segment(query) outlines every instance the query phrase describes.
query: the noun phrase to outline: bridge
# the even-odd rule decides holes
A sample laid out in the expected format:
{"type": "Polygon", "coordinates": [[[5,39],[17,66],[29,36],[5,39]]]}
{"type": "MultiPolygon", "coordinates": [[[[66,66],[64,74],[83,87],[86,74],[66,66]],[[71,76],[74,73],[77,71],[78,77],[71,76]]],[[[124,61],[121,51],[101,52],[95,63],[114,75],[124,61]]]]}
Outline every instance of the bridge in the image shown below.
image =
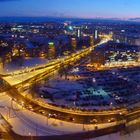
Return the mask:
{"type": "Polygon", "coordinates": [[[108,35],[106,38],[102,39],[102,41],[94,46],[88,47],[90,48],[83,49],[79,51],[75,52],[68,56],[66,56],[56,59],[52,60],[46,64],[38,66],[33,67],[31,68],[27,68],[3,75],[2,78],[4,80],[8,82],[11,86],[15,86],[15,87],[19,88],[22,83],[22,86],[26,86],[32,84],[30,83],[34,84],[33,83],[41,80],[56,73],[62,67],[60,66],[67,67],[68,65],[72,65],[74,64],[78,61],[85,57],[89,54],[90,54],[93,49],[94,51],[94,48],[104,43],[108,42],[111,39],[108,35]]]}
{"type": "Polygon", "coordinates": [[[71,64],[73,65],[78,61],[85,57],[96,47],[101,44],[105,43],[111,39],[110,37],[105,37],[101,42],[96,45],[76,52],[71,54],[72,55],[62,57],[51,61],[49,63],[31,68],[26,69],[3,75],[1,78],[2,83],[6,84],[7,90],[8,95],[11,96],[12,100],[14,100],[18,103],[22,105],[24,107],[28,109],[33,109],[31,110],[37,113],[40,113],[45,116],[49,117],[53,117],[67,121],[72,121],[76,123],[88,123],[86,124],[95,123],[105,123],[111,121],[120,121],[124,120],[126,122],[125,116],[130,118],[126,120],[131,120],[131,119],[130,116],[135,115],[135,118],[140,112],[138,111],[130,112],[133,114],[129,115],[128,116],[129,111],[125,108],[116,109],[112,110],[98,111],[83,111],[75,109],[75,110],[63,107],[56,106],[51,104],[45,104],[41,102],[26,96],[23,96],[17,89],[32,85],[34,83],[40,81],[45,78],[53,75],[58,72],[62,65],[66,67],[71,64]],[[28,107],[30,106],[31,108],[28,107]]]}

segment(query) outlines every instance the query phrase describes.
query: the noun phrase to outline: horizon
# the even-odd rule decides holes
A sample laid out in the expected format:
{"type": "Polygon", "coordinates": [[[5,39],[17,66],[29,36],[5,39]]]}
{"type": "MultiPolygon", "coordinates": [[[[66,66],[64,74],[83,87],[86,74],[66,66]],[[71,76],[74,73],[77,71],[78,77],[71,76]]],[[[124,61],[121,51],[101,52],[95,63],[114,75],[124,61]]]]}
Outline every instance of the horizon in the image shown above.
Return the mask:
{"type": "Polygon", "coordinates": [[[100,18],[102,17],[94,18],[90,18],[74,17],[63,17],[47,16],[0,16],[0,22],[46,22],[50,20],[53,21],[51,22],[58,20],[56,21],[72,20],[76,21],[80,20],[82,21],[87,20],[85,21],[89,20],[91,22],[98,21],[117,22],[129,22],[136,23],[140,23],[140,19],[139,17],[135,18],[126,19],[116,18],[100,18]],[[41,19],[37,21],[32,21],[38,19],[40,18],[41,19]],[[42,18],[43,21],[41,21],[42,18]],[[29,19],[30,18],[32,19],[29,19]],[[22,21],[23,20],[25,21],[22,21]]]}

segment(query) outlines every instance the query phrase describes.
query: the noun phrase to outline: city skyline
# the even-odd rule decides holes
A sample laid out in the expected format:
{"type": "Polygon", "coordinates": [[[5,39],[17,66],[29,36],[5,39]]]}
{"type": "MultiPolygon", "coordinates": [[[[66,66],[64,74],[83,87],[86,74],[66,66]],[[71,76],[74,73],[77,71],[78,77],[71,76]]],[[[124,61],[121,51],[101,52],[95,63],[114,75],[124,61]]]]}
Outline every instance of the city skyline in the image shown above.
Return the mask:
{"type": "Polygon", "coordinates": [[[117,18],[122,19],[135,18],[139,18],[140,11],[139,8],[140,1],[138,0],[111,0],[107,1],[103,0],[93,0],[95,1],[87,0],[51,0],[53,1],[45,0],[39,0],[41,1],[35,0],[0,0],[0,17],[15,16],[24,16],[31,17],[29,16],[36,17],[44,16],[53,17],[63,17],[82,18],[117,18]]]}

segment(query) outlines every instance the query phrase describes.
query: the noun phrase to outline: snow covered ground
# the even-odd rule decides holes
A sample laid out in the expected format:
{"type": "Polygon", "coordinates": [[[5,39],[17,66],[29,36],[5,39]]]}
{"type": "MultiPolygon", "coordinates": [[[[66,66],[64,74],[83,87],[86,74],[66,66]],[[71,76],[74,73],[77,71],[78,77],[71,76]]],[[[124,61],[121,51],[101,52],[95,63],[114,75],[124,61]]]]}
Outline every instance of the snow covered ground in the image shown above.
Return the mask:
{"type": "Polygon", "coordinates": [[[87,69],[87,67],[83,66],[76,66],[73,70],[69,71],[66,80],[64,75],[60,78],[55,80],[51,80],[40,88],[41,91],[44,90],[44,94],[48,94],[49,93],[53,96],[53,100],[55,104],[60,105],[66,105],[71,107],[75,107],[75,106],[82,109],[109,109],[113,107],[118,107],[131,104],[138,103],[140,98],[139,87],[140,68],[135,68],[135,66],[132,70],[131,68],[125,69],[114,69],[106,71],[96,71],[87,69]],[[58,91],[54,91],[55,88],[58,91]]]}
{"type": "MultiPolygon", "coordinates": [[[[0,111],[1,113],[8,122],[13,126],[13,130],[17,133],[21,135],[25,135],[30,136],[30,135],[34,136],[38,135],[39,136],[44,136],[59,135],[73,133],[78,132],[82,132],[86,131],[93,130],[95,129],[95,125],[88,125],[76,124],[62,121],[50,118],[49,119],[43,116],[32,112],[22,108],[14,102],[12,103],[14,109],[19,109],[17,110],[9,110],[8,107],[10,108],[11,106],[11,98],[5,94],[6,95],[2,94],[1,96],[0,94],[0,111]]],[[[111,140],[109,139],[118,140],[139,140],[140,136],[140,131],[138,130],[130,134],[124,135],[123,135],[119,133],[112,134],[96,138],[89,140],[111,140]]],[[[114,123],[110,123],[110,124],[99,125],[98,127],[99,129],[114,125],[116,125],[114,123]]],[[[1,122],[0,120],[0,124],[1,126],[1,122]]]]}
{"type": "MultiPolygon", "coordinates": [[[[51,94],[53,97],[54,103],[58,105],[66,105],[71,107],[75,107],[76,106],[80,108],[89,109],[106,109],[112,107],[110,106],[101,106],[99,102],[100,101],[103,100],[106,102],[109,102],[110,98],[106,92],[102,89],[100,88],[96,89],[92,87],[87,87],[83,77],[75,77],[70,75],[69,77],[68,75],[68,79],[65,79],[64,76],[60,78],[49,80],[45,85],[41,85],[40,89],[40,93],[42,93],[43,90],[45,94],[51,94]],[[103,96],[105,98],[103,99],[102,99],[99,97],[103,96]],[[90,105],[82,106],[82,105],[84,104],[88,104],[90,105]],[[91,100],[91,97],[95,97],[96,98],[92,98],[91,100]],[[90,99],[87,99],[89,98],[90,96],[90,99]],[[98,98],[101,99],[99,100],[98,99],[98,98]],[[94,102],[94,106],[93,104],[94,102]]],[[[48,102],[48,99],[46,99],[46,102],[48,102]]]]}
{"type": "Polygon", "coordinates": [[[121,133],[117,133],[109,135],[103,136],[102,137],[87,139],[90,140],[140,140],[140,130],[138,130],[130,134],[124,135],[119,134],[121,133]]]}
{"type": "Polygon", "coordinates": [[[10,62],[4,65],[6,66],[4,68],[0,68],[0,73],[5,73],[14,72],[12,71],[23,69],[24,66],[25,68],[28,67],[34,67],[34,66],[47,63],[48,60],[44,58],[33,57],[35,58],[26,58],[21,61],[23,61],[21,66],[19,63],[15,62],[10,62]]]}

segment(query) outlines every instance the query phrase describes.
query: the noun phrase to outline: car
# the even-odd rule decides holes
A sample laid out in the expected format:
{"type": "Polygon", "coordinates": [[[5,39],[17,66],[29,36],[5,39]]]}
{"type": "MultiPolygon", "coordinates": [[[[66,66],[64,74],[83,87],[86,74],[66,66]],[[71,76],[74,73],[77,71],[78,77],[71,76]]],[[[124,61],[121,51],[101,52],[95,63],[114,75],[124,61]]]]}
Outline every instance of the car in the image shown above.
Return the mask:
{"type": "Polygon", "coordinates": [[[43,110],[39,110],[39,113],[43,114],[47,113],[43,110]]]}
{"type": "Polygon", "coordinates": [[[55,114],[48,114],[48,117],[52,118],[56,118],[58,116],[55,114]]]}
{"type": "Polygon", "coordinates": [[[29,110],[34,111],[33,107],[31,106],[33,105],[26,105],[26,108],[29,110]]]}

